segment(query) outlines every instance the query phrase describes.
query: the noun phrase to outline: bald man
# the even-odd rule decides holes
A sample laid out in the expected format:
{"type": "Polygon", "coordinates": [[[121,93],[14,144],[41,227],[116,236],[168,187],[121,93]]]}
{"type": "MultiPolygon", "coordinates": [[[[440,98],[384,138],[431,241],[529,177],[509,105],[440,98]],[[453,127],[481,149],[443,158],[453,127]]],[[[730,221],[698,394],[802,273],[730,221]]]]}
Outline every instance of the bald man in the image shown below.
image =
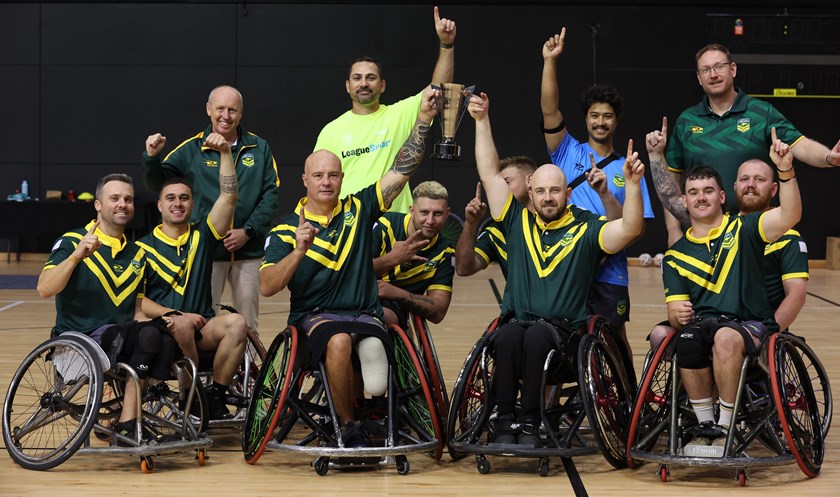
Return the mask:
{"type": "Polygon", "coordinates": [[[543,366],[548,353],[555,347],[555,332],[563,338],[576,328],[584,325],[588,316],[586,301],[594,274],[603,256],[620,251],[641,234],[643,227],[643,203],[640,182],[645,170],[630,142],[622,172],[626,180],[626,196],[621,218],[608,222],[605,218],[567,204],[570,192],[564,172],[553,164],[542,165],[533,174],[528,189],[533,212],[514,197],[499,170],[499,160],[494,143],[488,114],[489,100],[485,94],[470,98],[468,110],[476,122],[476,158],[479,175],[486,191],[491,215],[500,225],[507,241],[508,274],[501,314],[511,313],[516,320],[502,325],[494,334],[496,392],[498,401],[498,414],[492,443],[540,447],[542,443],[539,434],[539,407],[543,397],[541,382],[543,366]],[[521,409],[517,418],[514,409],[521,380],[521,409]],[[533,233],[539,233],[540,239],[535,243],[533,233]],[[555,326],[565,320],[570,326],[555,326]]]}
{"type": "Polygon", "coordinates": [[[232,225],[225,227],[223,243],[219,244],[213,255],[213,270],[211,282],[212,304],[219,304],[227,281],[231,282],[233,306],[243,314],[249,327],[256,331],[258,327],[259,301],[259,269],[263,251],[263,245],[277,207],[279,180],[276,163],[269,146],[265,140],[247,131],[240,125],[244,107],[243,97],[236,88],[224,85],[212,89],[205,106],[211,124],[203,131],[184,141],[161,160],[159,155],[168,141],[160,132],[147,137],[143,159],[145,185],[151,190],[157,192],[165,180],[171,177],[184,177],[192,186],[195,205],[190,221],[194,223],[203,223],[220,194],[219,181],[220,152],[205,145],[205,141],[213,132],[223,136],[231,148],[239,191],[232,225]]]}
{"type": "Polygon", "coordinates": [[[339,442],[344,447],[370,446],[369,438],[355,418],[353,406],[353,369],[351,359],[353,349],[357,345],[365,389],[372,395],[383,395],[387,386],[387,364],[385,345],[391,343],[385,332],[373,263],[375,248],[371,232],[375,223],[397,197],[422,160],[430,124],[436,113],[434,99],[438,91],[426,88],[412,132],[398,153],[390,169],[375,183],[355,193],[339,198],[344,175],[339,158],[330,151],[318,150],[307,158],[302,178],[307,193],[292,213],[282,217],[266,241],[265,258],[260,270],[260,290],[263,296],[269,297],[288,287],[291,294],[289,323],[308,336],[309,363],[314,366],[323,358],[337,416],[342,426],[339,442]]]}

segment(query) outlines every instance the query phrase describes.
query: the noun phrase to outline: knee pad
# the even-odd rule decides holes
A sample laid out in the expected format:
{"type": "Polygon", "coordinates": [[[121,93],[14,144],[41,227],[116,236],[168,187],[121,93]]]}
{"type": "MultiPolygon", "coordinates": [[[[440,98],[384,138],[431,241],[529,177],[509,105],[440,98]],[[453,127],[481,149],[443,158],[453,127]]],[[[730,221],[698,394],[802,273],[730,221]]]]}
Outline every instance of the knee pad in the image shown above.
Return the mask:
{"type": "Polygon", "coordinates": [[[689,326],[679,331],[676,339],[675,350],[679,358],[679,366],[688,369],[704,369],[711,366],[710,347],[703,338],[701,329],[696,326],[689,326]]]}
{"type": "Polygon", "coordinates": [[[136,372],[139,378],[143,379],[147,377],[153,368],[155,359],[160,349],[161,339],[161,334],[157,328],[153,326],[143,326],[136,330],[136,342],[134,348],[131,352],[129,364],[136,372]]]}
{"type": "Polygon", "coordinates": [[[386,392],[388,380],[388,360],[384,345],[377,337],[367,337],[360,341],[357,348],[365,390],[373,396],[381,396],[386,392]]]}

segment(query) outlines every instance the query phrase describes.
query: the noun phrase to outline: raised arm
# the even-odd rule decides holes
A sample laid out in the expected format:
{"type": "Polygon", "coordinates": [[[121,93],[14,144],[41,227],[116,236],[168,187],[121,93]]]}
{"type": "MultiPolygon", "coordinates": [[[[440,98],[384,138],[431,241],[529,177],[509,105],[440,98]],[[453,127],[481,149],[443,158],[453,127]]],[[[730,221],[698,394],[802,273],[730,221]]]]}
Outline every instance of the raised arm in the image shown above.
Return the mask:
{"type": "Polygon", "coordinates": [[[487,194],[491,215],[496,219],[500,215],[510,193],[507,183],[500,174],[498,153],[493,138],[489,115],[489,99],[483,91],[480,96],[472,95],[467,108],[476,123],[476,136],[475,153],[478,172],[487,194]]]}
{"type": "Polygon", "coordinates": [[[793,154],[789,146],[777,138],[775,128],[771,129],[772,139],[769,155],[776,167],[779,179],[779,206],[764,213],[762,217],[762,228],[768,241],[773,241],[777,239],[798,223],[801,217],[802,207],[799,189],[793,165],[793,154]]]}
{"type": "Polygon", "coordinates": [[[260,292],[262,296],[269,297],[285,289],[307,252],[314,242],[315,237],[321,231],[305,219],[305,210],[301,205],[299,223],[295,235],[295,245],[292,251],[275,265],[263,267],[260,272],[260,292]]]}
{"type": "Polygon", "coordinates": [[[791,150],[795,158],[809,165],[820,168],[835,167],[840,167],[840,142],[839,140],[832,150],[820,143],[808,138],[803,138],[792,147],[791,150]]]}
{"type": "Polygon", "coordinates": [[[605,209],[606,218],[610,221],[621,218],[622,214],[622,205],[614,195],[609,191],[606,174],[603,170],[598,168],[594,156],[591,152],[589,155],[591,165],[591,169],[585,173],[587,182],[590,186],[598,195],[605,209]]]}
{"type": "Polygon", "coordinates": [[[552,35],[543,45],[542,52],[544,63],[541,84],[541,106],[543,121],[544,138],[549,151],[554,152],[563,140],[567,132],[564,123],[564,119],[559,107],[560,99],[557,75],[557,60],[563,52],[566,28],[562,27],[560,34],[552,35]]]}
{"type": "Polygon", "coordinates": [[[223,236],[232,225],[233,217],[238,194],[238,184],[230,146],[225,138],[217,133],[210,133],[205,140],[204,146],[220,152],[219,181],[220,193],[209,214],[209,219],[213,229],[223,236]]]}
{"type": "Polygon", "coordinates": [[[488,264],[484,259],[475,252],[475,246],[477,231],[482,218],[486,212],[487,206],[482,200],[481,195],[481,184],[479,181],[476,188],[476,195],[467,205],[465,209],[465,221],[455,251],[455,269],[457,274],[461,276],[469,276],[478,272],[486,268],[488,264]]]}
{"type": "Polygon", "coordinates": [[[162,184],[165,179],[165,175],[163,171],[159,154],[166,143],[166,137],[160,133],[156,133],[147,137],[145,144],[145,152],[142,163],[144,174],[144,182],[146,187],[153,191],[159,191],[162,184]]]}
{"type": "Polygon", "coordinates": [[[627,156],[622,170],[626,181],[625,186],[626,195],[621,218],[607,223],[602,235],[604,249],[609,253],[615,253],[623,249],[631,242],[642,234],[644,226],[644,220],[643,215],[644,209],[640,183],[644,175],[644,165],[638,158],[638,152],[633,152],[633,142],[631,138],[628,142],[627,156]]]}
{"type": "Polygon", "coordinates": [[[661,130],[652,131],[646,135],[646,144],[655,190],[664,208],[684,226],[690,226],[690,220],[687,209],[682,197],[682,190],[680,186],[681,174],[675,173],[669,170],[665,155],[668,128],[667,117],[663,117],[661,130]]]}
{"type": "Polygon", "coordinates": [[[429,133],[431,122],[437,113],[436,100],[440,92],[429,85],[424,91],[417,119],[410,135],[398,152],[393,164],[380,181],[381,192],[385,206],[389,207],[421,163],[425,149],[425,140],[429,133]]]}
{"type": "Polygon", "coordinates": [[[46,298],[51,297],[63,291],[72,275],[76,267],[82,260],[95,252],[102,245],[95,232],[101,222],[97,220],[79,242],[74,251],[64,260],[55,266],[43,270],[39,277],[36,289],[40,296],[46,298]]]}
{"type": "Polygon", "coordinates": [[[454,21],[440,17],[438,7],[434,6],[434,16],[435,28],[440,44],[439,52],[436,64],[434,70],[431,83],[435,84],[446,83],[452,83],[454,78],[454,72],[455,56],[454,45],[456,34],[456,26],[454,21]]]}

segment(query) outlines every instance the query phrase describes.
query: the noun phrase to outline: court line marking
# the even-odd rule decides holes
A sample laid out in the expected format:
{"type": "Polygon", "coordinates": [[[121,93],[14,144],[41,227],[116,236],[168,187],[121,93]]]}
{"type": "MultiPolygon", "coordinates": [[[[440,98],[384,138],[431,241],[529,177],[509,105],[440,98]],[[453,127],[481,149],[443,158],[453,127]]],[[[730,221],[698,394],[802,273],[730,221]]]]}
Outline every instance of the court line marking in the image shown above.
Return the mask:
{"type": "Polygon", "coordinates": [[[4,311],[11,308],[21,304],[25,302],[23,301],[12,301],[12,303],[1,308],[0,307],[0,312],[4,311]]]}

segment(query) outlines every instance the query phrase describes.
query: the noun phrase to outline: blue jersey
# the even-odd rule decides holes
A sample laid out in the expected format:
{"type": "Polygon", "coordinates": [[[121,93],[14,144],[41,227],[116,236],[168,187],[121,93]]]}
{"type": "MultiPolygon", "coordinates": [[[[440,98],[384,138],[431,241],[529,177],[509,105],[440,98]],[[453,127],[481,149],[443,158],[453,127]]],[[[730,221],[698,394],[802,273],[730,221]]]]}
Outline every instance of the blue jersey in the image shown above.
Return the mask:
{"type": "MultiPolygon", "coordinates": [[[[579,142],[567,132],[562,142],[555,151],[549,151],[552,162],[563,170],[569,183],[591,169],[590,153],[595,156],[596,163],[604,159],[597,154],[588,144],[579,142]]],[[[595,274],[595,281],[628,287],[627,253],[623,250],[607,257],[595,274]]],[[[571,198],[567,202],[591,211],[601,216],[606,216],[606,211],[596,191],[591,188],[588,183],[584,182],[572,190],[571,198]]],[[[625,157],[619,157],[602,168],[606,175],[609,190],[623,206],[625,197],[625,181],[622,170],[625,161],[625,157]]],[[[645,179],[642,177],[641,186],[644,208],[644,218],[649,219],[654,217],[647,188],[645,179]]]]}

